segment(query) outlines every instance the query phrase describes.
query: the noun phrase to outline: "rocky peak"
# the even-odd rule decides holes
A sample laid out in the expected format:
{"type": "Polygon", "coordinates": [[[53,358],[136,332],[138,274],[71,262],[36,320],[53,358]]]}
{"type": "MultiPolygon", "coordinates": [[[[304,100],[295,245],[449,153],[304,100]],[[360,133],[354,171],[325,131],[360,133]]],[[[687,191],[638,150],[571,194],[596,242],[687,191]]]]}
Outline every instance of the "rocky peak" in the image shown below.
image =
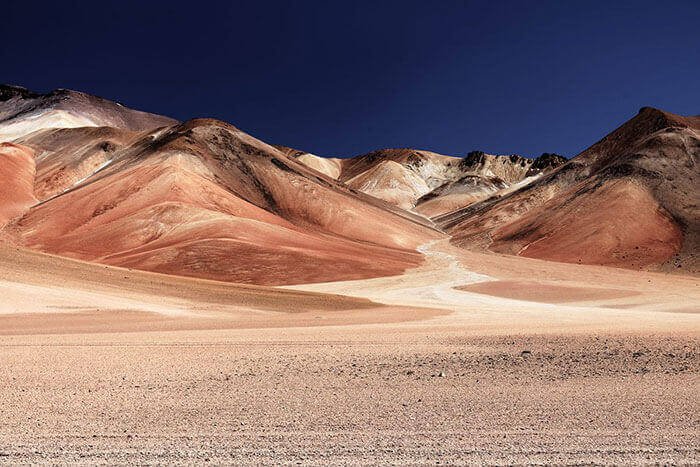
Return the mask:
{"type": "Polygon", "coordinates": [[[6,84],[2,84],[0,87],[0,101],[6,101],[11,99],[17,97],[24,99],[33,98],[39,97],[40,95],[26,88],[18,86],[6,84]]]}
{"type": "Polygon", "coordinates": [[[536,158],[533,162],[528,171],[527,176],[535,175],[539,173],[551,171],[568,162],[568,160],[564,157],[555,153],[544,153],[536,158]]]}

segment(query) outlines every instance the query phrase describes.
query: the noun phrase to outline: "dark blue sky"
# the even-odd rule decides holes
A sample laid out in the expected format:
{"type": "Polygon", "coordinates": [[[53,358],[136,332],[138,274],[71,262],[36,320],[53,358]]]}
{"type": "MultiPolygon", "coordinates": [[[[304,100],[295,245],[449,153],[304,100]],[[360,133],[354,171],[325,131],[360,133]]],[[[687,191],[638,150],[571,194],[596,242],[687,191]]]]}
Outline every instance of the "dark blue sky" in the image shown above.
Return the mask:
{"type": "Polygon", "coordinates": [[[679,114],[700,114],[700,1],[531,1],[361,1],[139,2],[3,1],[0,11],[0,80],[43,91],[63,86],[117,100],[129,106],[183,119],[206,116],[223,119],[266,141],[300,148],[323,155],[352,155],[383,147],[416,147],[459,156],[473,149],[532,156],[547,151],[573,156],[649,104],[679,114]]]}

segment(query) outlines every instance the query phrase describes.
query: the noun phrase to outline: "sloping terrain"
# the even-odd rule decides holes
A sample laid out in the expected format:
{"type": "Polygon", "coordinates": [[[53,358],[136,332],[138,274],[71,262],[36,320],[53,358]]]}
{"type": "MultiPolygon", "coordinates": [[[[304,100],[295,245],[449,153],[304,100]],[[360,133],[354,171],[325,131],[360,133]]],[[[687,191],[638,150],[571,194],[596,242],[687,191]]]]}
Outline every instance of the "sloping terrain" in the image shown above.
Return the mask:
{"type": "Polygon", "coordinates": [[[348,159],[324,158],[291,148],[270,146],[225,123],[205,118],[179,123],[169,118],[137,111],[106,100],[74,91],[58,90],[43,95],[13,86],[0,86],[0,171],[6,181],[0,189],[0,236],[29,248],[74,258],[158,272],[257,284],[280,284],[357,279],[398,273],[422,261],[415,248],[444,236],[429,219],[433,219],[459,246],[557,261],[639,268],[656,268],[696,274],[700,269],[697,251],[700,244],[696,160],[700,152],[700,117],[682,117],[649,108],[570,161],[551,153],[531,160],[517,155],[497,156],[474,151],[460,158],[414,149],[385,149],[348,159]]]}
{"type": "Polygon", "coordinates": [[[306,152],[287,147],[286,146],[274,145],[274,147],[286,155],[297,160],[308,167],[313,169],[335,180],[339,179],[342,169],[343,159],[335,158],[322,157],[306,152]]]}
{"type": "Polygon", "coordinates": [[[430,218],[465,207],[487,198],[496,193],[509,187],[509,185],[501,179],[497,177],[491,177],[476,175],[466,175],[453,182],[446,183],[417,199],[415,211],[430,218]]]}
{"type": "Polygon", "coordinates": [[[250,464],[251,459],[264,464],[569,464],[693,464],[697,458],[697,384],[700,367],[698,339],[697,288],[694,278],[475,253],[444,245],[421,266],[401,276],[319,285],[343,296],[224,283],[134,271],[0,247],[0,334],[4,343],[0,378],[2,462],[10,464],[250,464]],[[492,287],[479,291],[456,291],[452,287],[488,273],[492,287]],[[560,303],[562,297],[574,297],[575,303],[560,303]],[[363,297],[369,294],[379,297],[381,304],[363,297]]]}
{"type": "Polygon", "coordinates": [[[522,181],[527,178],[541,175],[558,167],[567,162],[566,158],[553,153],[544,153],[535,159],[531,159],[516,155],[492,155],[479,151],[471,151],[459,163],[460,172],[467,174],[485,177],[495,177],[510,185],[522,181]]]}
{"type": "Polygon", "coordinates": [[[698,249],[687,242],[697,225],[697,121],[646,110],[643,115],[562,168],[552,155],[529,162],[507,156],[474,155],[463,160],[399,149],[385,157],[328,161],[304,152],[272,147],[224,122],[202,119],[157,126],[39,127],[0,146],[0,279],[0,332],[2,336],[0,462],[12,464],[423,464],[697,464],[699,294],[696,278],[475,252],[454,246],[424,218],[357,190],[371,191],[404,206],[421,193],[416,211],[429,215],[475,202],[481,209],[462,209],[441,218],[463,244],[566,261],[575,254],[604,263],[612,257],[608,245],[637,245],[635,260],[662,261],[670,254],[698,249]],[[283,288],[220,282],[293,285],[283,288]]]}
{"type": "Polygon", "coordinates": [[[409,210],[415,207],[417,200],[434,189],[448,183],[459,176],[458,165],[459,159],[427,151],[408,149],[383,149],[349,159],[344,160],[341,173],[339,179],[355,189],[384,200],[403,209],[409,210]]]}
{"type": "Polygon", "coordinates": [[[9,141],[42,129],[51,128],[66,128],[106,126],[135,131],[143,131],[174,124],[178,122],[172,118],[131,109],[114,102],[84,93],[65,89],[60,89],[44,94],[36,93],[21,87],[0,84],[0,142],[9,141]]]}
{"type": "Polygon", "coordinates": [[[79,128],[55,128],[38,130],[14,141],[33,149],[36,168],[33,191],[38,200],[43,202],[79,185],[111,163],[119,151],[149,134],[149,132],[140,132],[111,127],[83,127],[79,128]]]}
{"type": "Polygon", "coordinates": [[[480,151],[472,151],[463,158],[443,155],[428,151],[405,148],[401,149],[382,149],[367,154],[346,159],[327,159],[285,147],[279,147],[309,167],[343,182],[354,189],[385,201],[404,210],[412,210],[427,217],[437,216],[469,205],[500,191],[526,183],[566,162],[566,158],[553,154],[544,154],[534,160],[515,155],[507,156],[488,155],[480,151]]]}
{"type": "Polygon", "coordinates": [[[493,196],[502,196],[530,183],[545,174],[566,163],[566,159],[556,154],[545,153],[535,159],[531,159],[516,155],[494,155],[486,154],[480,151],[472,151],[459,161],[457,174],[461,174],[457,179],[444,183],[415,201],[415,211],[428,217],[433,218],[456,210],[465,208],[475,203],[493,196]]]}
{"type": "Polygon", "coordinates": [[[30,148],[21,145],[8,143],[0,143],[0,180],[3,180],[0,184],[0,227],[4,226],[8,221],[24,212],[37,201],[33,191],[34,184],[35,168],[34,153],[30,148]]]}
{"type": "Polygon", "coordinates": [[[396,274],[421,262],[414,248],[428,240],[443,236],[425,221],[351,189],[300,164],[295,159],[225,123],[214,120],[202,119],[154,129],[137,129],[128,122],[122,126],[38,129],[2,146],[3,157],[10,162],[1,166],[18,186],[6,186],[2,195],[5,201],[2,213],[3,235],[20,245],[63,256],[151,271],[236,282],[263,284],[283,284],[396,274]]]}
{"type": "Polygon", "coordinates": [[[409,169],[396,162],[389,160],[385,160],[378,163],[371,168],[346,181],[346,185],[361,192],[386,201],[403,209],[410,210],[415,204],[415,200],[430,190],[425,181],[409,169]]]}
{"type": "Polygon", "coordinates": [[[558,261],[640,268],[658,267],[693,274],[700,271],[697,253],[700,242],[700,216],[697,191],[698,175],[697,159],[700,155],[700,117],[682,117],[651,108],[643,108],[638,115],[566,164],[524,187],[501,197],[495,197],[439,217],[435,220],[453,236],[453,241],[460,246],[470,248],[486,248],[498,252],[558,261]]]}
{"type": "Polygon", "coordinates": [[[382,149],[366,154],[343,160],[343,165],[340,180],[347,181],[371,169],[378,163],[385,161],[393,161],[411,170],[422,178],[430,189],[436,188],[445,182],[454,178],[459,172],[457,168],[460,158],[443,155],[428,151],[404,148],[402,149],[382,149]]]}

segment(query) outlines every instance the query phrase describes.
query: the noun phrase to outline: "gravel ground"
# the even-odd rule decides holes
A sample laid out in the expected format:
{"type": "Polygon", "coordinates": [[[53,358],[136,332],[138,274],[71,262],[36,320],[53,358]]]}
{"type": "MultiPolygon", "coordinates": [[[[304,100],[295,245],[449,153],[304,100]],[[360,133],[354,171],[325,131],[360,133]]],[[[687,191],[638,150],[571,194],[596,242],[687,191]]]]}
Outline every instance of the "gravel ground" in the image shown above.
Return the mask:
{"type": "Polygon", "coordinates": [[[696,334],[638,334],[474,336],[428,324],[405,323],[393,325],[345,326],[323,328],[39,336],[14,336],[3,339],[0,373],[3,424],[0,428],[0,463],[170,464],[215,463],[312,464],[461,463],[511,464],[516,463],[700,463],[700,408],[696,400],[700,387],[700,348],[696,334]]]}

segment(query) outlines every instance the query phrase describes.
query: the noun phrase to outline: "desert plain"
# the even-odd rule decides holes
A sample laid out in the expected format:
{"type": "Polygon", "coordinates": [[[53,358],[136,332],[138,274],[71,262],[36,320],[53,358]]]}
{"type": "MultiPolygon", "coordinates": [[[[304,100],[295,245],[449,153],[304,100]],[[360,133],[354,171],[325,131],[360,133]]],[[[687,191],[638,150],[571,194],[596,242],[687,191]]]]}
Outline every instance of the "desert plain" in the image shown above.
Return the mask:
{"type": "Polygon", "coordinates": [[[273,463],[277,464],[400,463],[694,463],[698,458],[699,389],[698,320],[698,280],[594,266],[569,265],[464,252],[448,245],[431,245],[431,254],[422,265],[402,275],[356,281],[293,286],[296,290],[233,285],[90,264],[26,251],[4,249],[0,328],[2,334],[0,463],[273,463]]]}
{"type": "Polygon", "coordinates": [[[379,150],[353,157],[323,157],[259,140],[228,123],[210,119],[182,121],[134,110],[88,94],[61,89],[43,95],[13,85],[0,88],[0,464],[272,464],[276,465],[405,464],[695,464],[700,462],[700,279],[697,159],[700,155],[700,117],[684,117],[648,107],[572,160],[547,152],[536,158],[471,151],[462,158],[405,148],[379,150]]]}

